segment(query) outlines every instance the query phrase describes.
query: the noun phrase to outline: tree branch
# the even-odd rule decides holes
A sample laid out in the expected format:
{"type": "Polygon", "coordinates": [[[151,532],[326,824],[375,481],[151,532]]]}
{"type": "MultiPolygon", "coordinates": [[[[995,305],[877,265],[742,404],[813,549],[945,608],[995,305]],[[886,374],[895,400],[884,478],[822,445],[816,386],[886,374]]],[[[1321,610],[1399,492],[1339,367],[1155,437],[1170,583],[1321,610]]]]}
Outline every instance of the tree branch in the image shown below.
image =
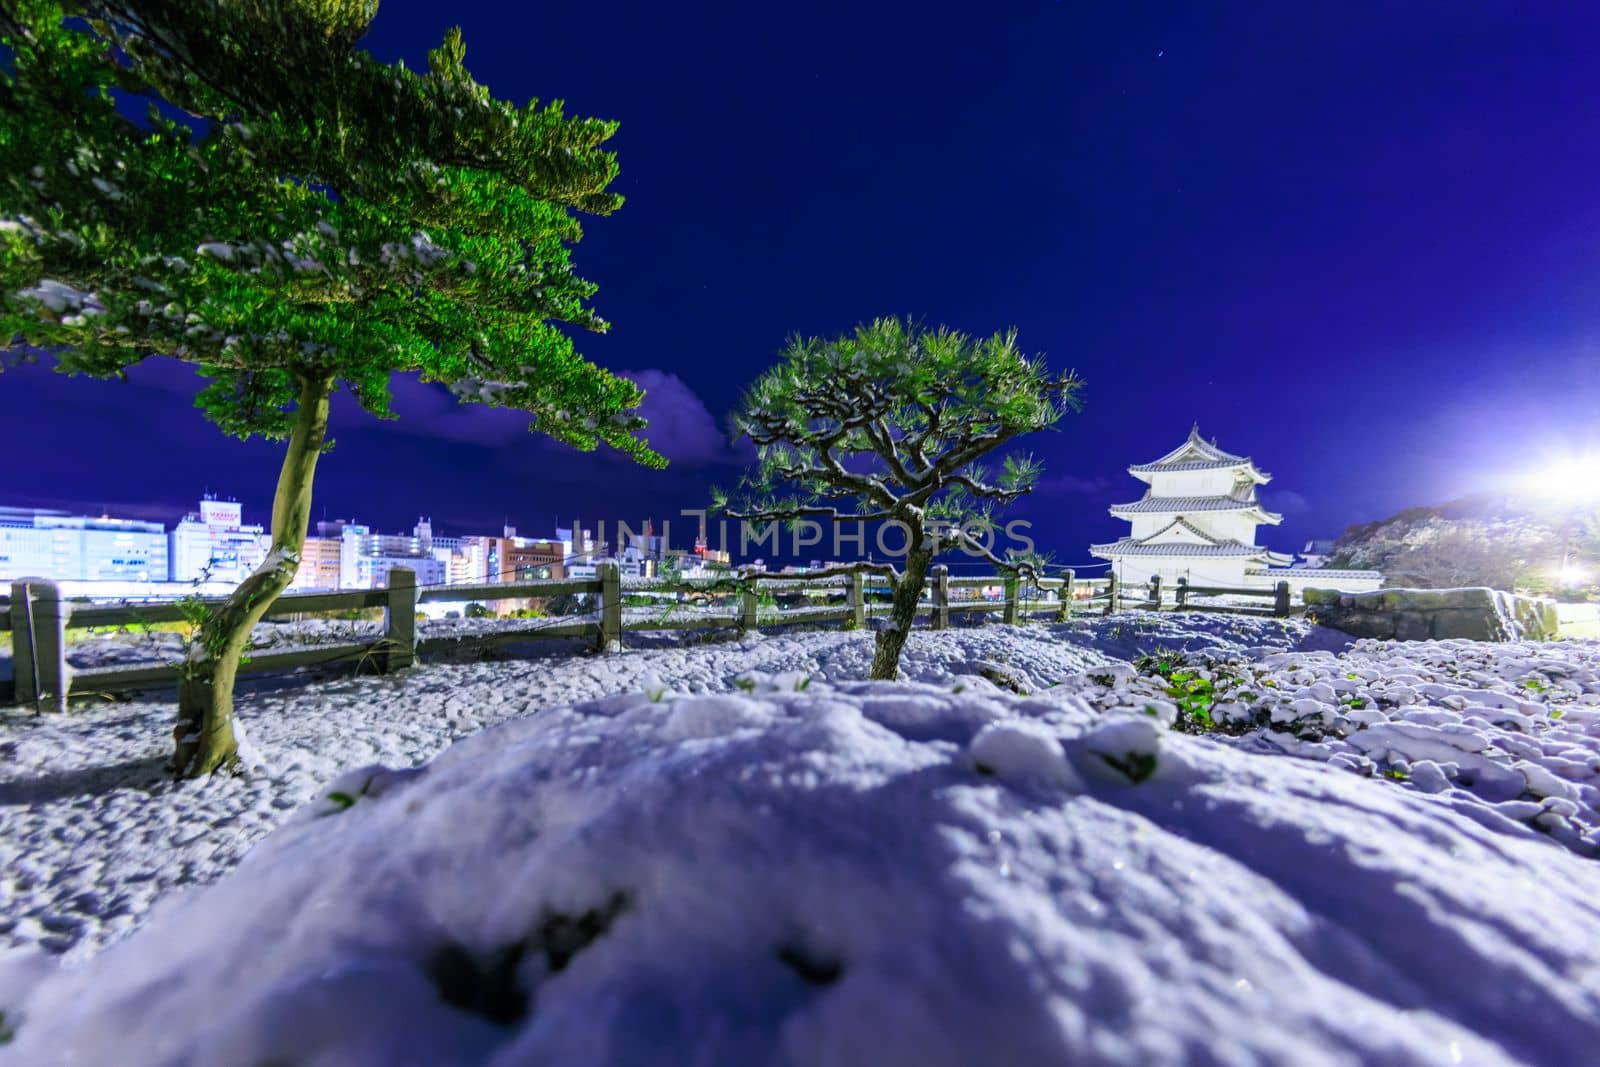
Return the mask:
{"type": "Polygon", "coordinates": [[[816,517],[837,523],[883,521],[894,517],[891,512],[881,511],[858,514],[840,514],[836,508],[803,505],[791,508],[775,509],[758,509],[747,511],[726,510],[721,513],[724,517],[738,521],[787,521],[792,519],[816,517]]]}
{"type": "Polygon", "coordinates": [[[901,572],[890,563],[870,562],[865,561],[824,568],[790,576],[770,572],[740,569],[734,572],[742,581],[763,577],[769,577],[779,579],[791,578],[799,581],[809,581],[860,574],[880,574],[890,577],[895,583],[900,580],[901,572]]]}
{"type": "Polygon", "coordinates": [[[1038,571],[1031,562],[1018,562],[1001,559],[982,543],[969,535],[960,526],[952,526],[948,530],[959,543],[958,547],[975,549],[978,555],[1003,570],[1019,574],[1031,581],[1038,578],[1038,571]]]}

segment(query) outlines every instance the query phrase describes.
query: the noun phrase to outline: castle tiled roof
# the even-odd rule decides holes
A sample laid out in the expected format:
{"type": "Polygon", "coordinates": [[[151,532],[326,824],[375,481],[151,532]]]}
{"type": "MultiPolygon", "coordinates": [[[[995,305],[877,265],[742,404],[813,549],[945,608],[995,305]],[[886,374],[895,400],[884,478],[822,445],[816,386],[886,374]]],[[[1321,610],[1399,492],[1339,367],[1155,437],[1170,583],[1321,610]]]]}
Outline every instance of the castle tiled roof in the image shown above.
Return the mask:
{"type": "Polygon", "coordinates": [[[1220,540],[1209,535],[1183,518],[1179,517],[1161,529],[1141,540],[1125,537],[1115,542],[1090,546],[1090,553],[1099,558],[1112,558],[1118,556],[1204,557],[1227,557],[1244,558],[1266,561],[1274,555],[1267,549],[1233,540],[1220,540]],[[1184,533],[1198,540],[1162,541],[1156,540],[1173,531],[1184,533]]]}
{"type": "Polygon", "coordinates": [[[1209,460],[1192,459],[1179,461],[1167,461],[1159,460],[1144,464],[1130,465],[1129,472],[1145,472],[1150,473],[1161,472],[1230,469],[1238,467],[1250,461],[1224,460],[1209,460]]]}
{"type": "Polygon", "coordinates": [[[1254,481],[1263,482],[1270,480],[1270,476],[1256,468],[1250,458],[1227,452],[1212,442],[1202,438],[1195,423],[1188,438],[1180,446],[1153,462],[1129,466],[1129,472],[1136,475],[1183,471],[1244,468],[1254,481]]]}
{"type": "Polygon", "coordinates": [[[1089,546],[1091,554],[1099,558],[1111,558],[1115,556],[1219,557],[1239,557],[1265,560],[1269,555],[1268,550],[1259,546],[1246,545],[1236,541],[1229,541],[1204,544],[1168,542],[1153,544],[1136,541],[1131,538],[1124,538],[1116,542],[1089,546]]]}
{"type": "Polygon", "coordinates": [[[1282,515],[1266,511],[1254,498],[1235,495],[1203,496],[1169,497],[1149,496],[1130,503],[1112,505],[1109,510],[1114,515],[1124,515],[1158,513],[1180,514],[1207,511],[1243,511],[1256,510],[1263,516],[1262,521],[1271,524],[1281,521],[1282,515]]]}

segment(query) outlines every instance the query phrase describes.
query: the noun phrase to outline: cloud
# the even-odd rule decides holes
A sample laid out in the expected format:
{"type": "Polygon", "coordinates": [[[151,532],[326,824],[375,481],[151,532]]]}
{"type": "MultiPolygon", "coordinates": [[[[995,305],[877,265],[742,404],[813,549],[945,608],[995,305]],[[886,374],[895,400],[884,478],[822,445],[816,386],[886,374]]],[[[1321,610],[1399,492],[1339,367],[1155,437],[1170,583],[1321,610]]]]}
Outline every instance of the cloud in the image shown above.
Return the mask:
{"type": "MultiPolygon", "coordinates": [[[[415,375],[394,375],[390,381],[391,405],[398,419],[380,422],[359,409],[348,393],[336,395],[332,420],[334,435],[372,430],[387,431],[498,450],[532,441],[551,445],[546,438],[528,432],[529,415],[517,410],[459,402],[443,384],[421,382],[415,375]]],[[[744,464],[754,459],[747,441],[736,448],[701,398],[675,373],[657,368],[618,372],[639,385],[647,394],[639,410],[649,425],[642,435],[678,468],[744,464]]],[[[147,360],[130,369],[131,381],[166,392],[192,396],[207,383],[188,365],[172,359],[147,360]]]]}
{"type": "MultiPolygon", "coordinates": [[[[529,438],[527,413],[512,409],[459,402],[443,384],[424,383],[415,377],[396,375],[390,382],[391,405],[399,421],[385,424],[394,429],[416,435],[492,448],[502,448],[529,438]]],[[[361,412],[358,416],[370,425],[373,419],[361,412]]]]}
{"type": "MultiPolygon", "coordinates": [[[[700,397],[675,373],[657,369],[618,372],[639,385],[646,394],[639,411],[649,424],[642,435],[677,468],[744,463],[750,458],[748,449],[734,448],[700,397]]],[[[399,420],[381,425],[398,432],[496,449],[533,441],[549,444],[547,440],[528,431],[529,415],[516,410],[458,402],[442,384],[426,384],[411,376],[396,376],[391,383],[392,406],[399,420]]],[[[346,397],[335,417],[336,431],[341,423],[355,429],[358,420],[373,425],[346,397]]]]}
{"type": "Polygon", "coordinates": [[[639,413],[650,423],[644,433],[653,448],[677,466],[699,466],[725,464],[742,464],[752,458],[749,449],[733,446],[704,403],[694,391],[674,373],[656,369],[622,371],[619,375],[637,383],[646,393],[639,413]]]}
{"type": "Polygon", "coordinates": [[[1311,504],[1305,496],[1292,490],[1272,491],[1265,503],[1274,510],[1285,515],[1301,515],[1311,511],[1311,504]]]}

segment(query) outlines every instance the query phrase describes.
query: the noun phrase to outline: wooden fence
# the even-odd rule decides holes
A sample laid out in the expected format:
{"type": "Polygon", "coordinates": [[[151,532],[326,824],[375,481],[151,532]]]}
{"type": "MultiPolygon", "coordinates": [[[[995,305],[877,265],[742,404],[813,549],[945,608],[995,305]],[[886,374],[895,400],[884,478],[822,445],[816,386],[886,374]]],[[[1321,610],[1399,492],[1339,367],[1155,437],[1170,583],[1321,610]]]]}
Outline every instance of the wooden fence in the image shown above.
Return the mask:
{"type": "MultiPolygon", "coordinates": [[[[419,655],[546,638],[586,638],[605,651],[620,649],[624,632],[708,628],[756,629],[783,625],[837,623],[865,629],[868,618],[890,614],[887,581],[872,575],[808,581],[803,575],[759,575],[740,580],[664,579],[624,585],[617,563],[601,562],[594,577],[418,588],[411,569],[392,568],[386,588],[283,595],[267,609],[268,616],[309,615],[382,608],[384,631],[378,640],[332,642],[288,649],[251,651],[240,673],[284,672],[300,668],[352,664],[386,672],[411,666],[419,655]],[[420,604],[548,599],[566,594],[596,596],[596,609],[584,615],[533,619],[494,629],[418,636],[417,618],[420,604]],[[664,610],[625,612],[625,597],[651,594],[732,601],[709,609],[669,603],[664,610]],[[791,608],[763,607],[763,592],[825,603],[791,608]]],[[[80,668],[67,665],[67,629],[136,627],[192,619],[194,603],[103,605],[63,600],[55,582],[33,579],[13,582],[10,601],[0,598],[0,631],[10,631],[13,678],[0,684],[0,702],[63,711],[68,697],[174,687],[181,677],[181,662],[153,662],[80,668]]],[[[946,629],[957,614],[998,612],[1008,625],[1045,613],[1062,622],[1076,614],[1109,613],[1126,608],[1150,609],[1225,610],[1285,616],[1291,612],[1288,584],[1265,590],[1189,586],[1181,578],[1169,599],[1156,578],[1148,586],[1122,590],[1114,576],[1079,580],[1072,571],[1025,585],[1015,575],[954,576],[942,564],[932,569],[917,611],[933,629],[946,629]],[[1214,596],[1269,598],[1272,606],[1259,609],[1194,600],[1214,596]]]]}

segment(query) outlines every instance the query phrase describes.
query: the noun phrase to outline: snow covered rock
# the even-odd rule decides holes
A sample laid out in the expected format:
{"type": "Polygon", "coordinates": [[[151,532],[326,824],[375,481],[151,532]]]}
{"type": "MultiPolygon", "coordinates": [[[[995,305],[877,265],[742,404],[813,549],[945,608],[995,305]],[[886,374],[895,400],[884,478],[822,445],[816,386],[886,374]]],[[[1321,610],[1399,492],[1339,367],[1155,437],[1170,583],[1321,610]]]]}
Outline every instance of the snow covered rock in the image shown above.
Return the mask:
{"type": "MultiPolygon", "coordinates": [[[[146,927],[95,958],[34,982],[32,958],[0,965],[0,1009],[15,1032],[7,1062],[157,1064],[784,1063],[788,1064],[1583,1063],[1600,1047],[1600,867],[1536,834],[1503,833],[1442,795],[1167,729],[1159,712],[1093,708],[1073,684],[1023,696],[941,683],[872,683],[749,676],[740,693],[674,695],[661,687],[512,720],[452,746],[415,773],[352,772],[215,884],[160,906],[146,927]]],[[[1478,756],[1439,737],[1427,749],[1454,760],[1478,756]]],[[[1523,784],[1560,793],[1560,785],[1536,775],[1523,784]]]]}
{"type": "Polygon", "coordinates": [[[1463,639],[1484,641],[1547,640],[1557,636],[1559,622],[1554,601],[1504,592],[1485,587],[1443,589],[1392,588],[1362,593],[1343,593],[1337,590],[1309,588],[1302,593],[1309,612],[1320,624],[1360,637],[1412,641],[1435,639],[1463,639]]]}

